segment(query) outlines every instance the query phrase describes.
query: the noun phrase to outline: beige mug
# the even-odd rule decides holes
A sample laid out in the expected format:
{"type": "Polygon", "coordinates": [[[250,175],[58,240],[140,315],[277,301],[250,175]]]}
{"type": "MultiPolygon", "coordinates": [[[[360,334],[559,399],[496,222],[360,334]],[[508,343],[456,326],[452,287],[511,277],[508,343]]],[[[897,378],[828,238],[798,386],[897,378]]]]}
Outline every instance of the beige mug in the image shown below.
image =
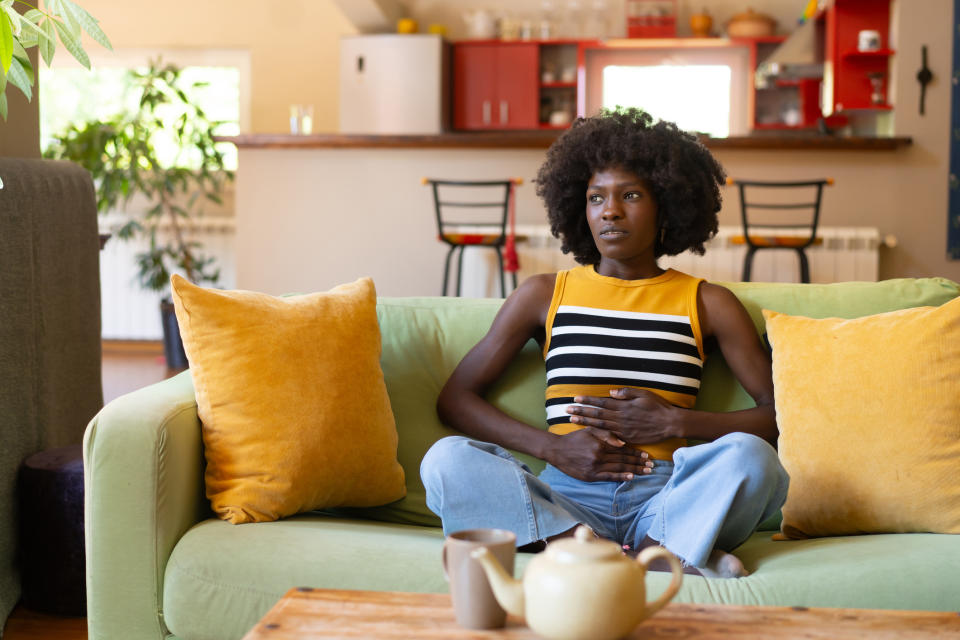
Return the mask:
{"type": "Polygon", "coordinates": [[[506,571],[512,575],[514,567],[516,537],[513,532],[501,529],[472,529],[451,533],[445,540],[442,559],[444,574],[449,584],[456,620],[460,626],[471,629],[490,629],[504,627],[506,619],[506,613],[494,596],[483,567],[470,556],[471,552],[481,547],[487,548],[500,562],[506,571]]]}

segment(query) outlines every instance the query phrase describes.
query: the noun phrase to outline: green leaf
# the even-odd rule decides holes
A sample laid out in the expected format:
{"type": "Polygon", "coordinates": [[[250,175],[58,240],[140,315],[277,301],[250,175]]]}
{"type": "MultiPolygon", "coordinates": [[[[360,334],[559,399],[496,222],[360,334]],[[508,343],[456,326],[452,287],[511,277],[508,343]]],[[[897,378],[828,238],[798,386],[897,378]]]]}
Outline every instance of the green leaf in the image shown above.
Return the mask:
{"type": "Polygon", "coordinates": [[[91,16],[87,11],[70,0],[61,0],[61,5],[66,8],[66,12],[71,14],[80,26],[97,42],[109,50],[113,49],[111,44],[106,35],[99,26],[98,21],[91,16]]]}
{"type": "Polygon", "coordinates": [[[56,36],[54,24],[54,20],[48,19],[42,23],[42,31],[47,37],[39,42],[39,50],[42,57],[49,68],[54,55],[56,46],[56,36]]]}
{"type": "Polygon", "coordinates": [[[64,5],[62,0],[50,0],[48,3],[48,9],[50,13],[62,19],[62,25],[65,25],[75,40],[79,41],[82,32],[82,28],[80,24],[73,15],[64,5]]]}
{"type": "Polygon", "coordinates": [[[11,22],[9,17],[5,11],[0,12],[0,68],[6,73],[11,67],[13,55],[13,34],[11,22]]]}
{"type": "Polygon", "coordinates": [[[20,59],[15,56],[12,60],[8,76],[9,82],[21,90],[28,100],[32,100],[32,89],[33,79],[32,70],[29,66],[25,69],[20,59]]]}
{"type": "MultiPolygon", "coordinates": [[[[5,122],[7,120],[8,110],[7,100],[6,96],[5,91],[0,90],[0,114],[5,122]]],[[[0,181],[0,188],[2,188],[2,181],[0,181]]]]}
{"type": "Polygon", "coordinates": [[[12,8],[12,2],[8,3],[4,2],[2,8],[9,18],[12,30],[13,36],[19,39],[21,36],[22,29],[21,24],[21,16],[16,10],[12,8]]]}
{"type": "Polygon", "coordinates": [[[40,40],[49,37],[35,22],[29,19],[26,15],[22,16],[18,15],[22,28],[20,38],[21,44],[26,47],[36,46],[40,40]]]}
{"type": "Polygon", "coordinates": [[[58,34],[62,43],[75,59],[88,69],[91,67],[89,58],[81,46],[77,37],[75,37],[69,28],[64,26],[61,22],[55,21],[54,23],[58,34]]]}

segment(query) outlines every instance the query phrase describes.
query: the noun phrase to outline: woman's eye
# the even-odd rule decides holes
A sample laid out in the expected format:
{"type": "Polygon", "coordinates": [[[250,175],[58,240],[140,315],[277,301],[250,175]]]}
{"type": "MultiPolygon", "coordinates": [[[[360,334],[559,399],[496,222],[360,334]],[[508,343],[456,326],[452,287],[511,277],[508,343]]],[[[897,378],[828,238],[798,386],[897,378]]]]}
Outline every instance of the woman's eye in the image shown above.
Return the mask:
{"type": "Polygon", "coordinates": [[[593,203],[597,203],[602,202],[602,196],[598,194],[592,194],[588,195],[588,202],[593,203]]]}
{"type": "Polygon", "coordinates": [[[629,192],[625,194],[624,198],[627,199],[634,199],[642,197],[642,195],[638,192],[629,192]]]}

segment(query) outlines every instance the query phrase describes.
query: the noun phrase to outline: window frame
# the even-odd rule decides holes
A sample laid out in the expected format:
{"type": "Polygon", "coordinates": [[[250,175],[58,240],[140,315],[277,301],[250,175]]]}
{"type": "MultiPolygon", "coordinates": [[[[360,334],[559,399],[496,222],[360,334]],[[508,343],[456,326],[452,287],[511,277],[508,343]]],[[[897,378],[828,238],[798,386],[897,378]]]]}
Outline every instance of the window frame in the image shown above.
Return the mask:
{"type": "MultiPolygon", "coordinates": [[[[88,52],[92,68],[114,68],[131,69],[144,66],[151,60],[160,57],[164,63],[174,64],[179,67],[232,67],[238,69],[239,93],[239,131],[250,131],[252,109],[251,104],[251,86],[252,70],[251,55],[248,50],[215,48],[207,49],[155,48],[118,48],[111,51],[94,51],[88,52]]],[[[58,56],[53,62],[52,69],[65,68],[84,68],[70,56],[58,56]]]]}
{"type": "Polygon", "coordinates": [[[595,114],[602,106],[603,84],[603,69],[607,66],[657,66],[665,64],[678,65],[728,65],[731,69],[729,136],[749,135],[751,128],[753,102],[751,98],[753,88],[750,47],[730,41],[705,42],[687,46],[662,41],[640,42],[626,46],[615,45],[585,48],[583,52],[584,74],[583,100],[580,105],[581,115],[595,114]]]}

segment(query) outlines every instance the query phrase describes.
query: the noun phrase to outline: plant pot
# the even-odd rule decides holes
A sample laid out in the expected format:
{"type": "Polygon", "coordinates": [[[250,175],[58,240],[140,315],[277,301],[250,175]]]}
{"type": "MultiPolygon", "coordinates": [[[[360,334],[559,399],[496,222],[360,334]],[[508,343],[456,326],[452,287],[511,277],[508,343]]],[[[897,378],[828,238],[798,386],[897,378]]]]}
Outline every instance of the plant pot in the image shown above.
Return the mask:
{"type": "Polygon", "coordinates": [[[174,308],[173,302],[165,298],[160,304],[161,318],[163,333],[164,352],[167,366],[169,370],[180,370],[187,369],[189,365],[184,349],[174,308]]]}

